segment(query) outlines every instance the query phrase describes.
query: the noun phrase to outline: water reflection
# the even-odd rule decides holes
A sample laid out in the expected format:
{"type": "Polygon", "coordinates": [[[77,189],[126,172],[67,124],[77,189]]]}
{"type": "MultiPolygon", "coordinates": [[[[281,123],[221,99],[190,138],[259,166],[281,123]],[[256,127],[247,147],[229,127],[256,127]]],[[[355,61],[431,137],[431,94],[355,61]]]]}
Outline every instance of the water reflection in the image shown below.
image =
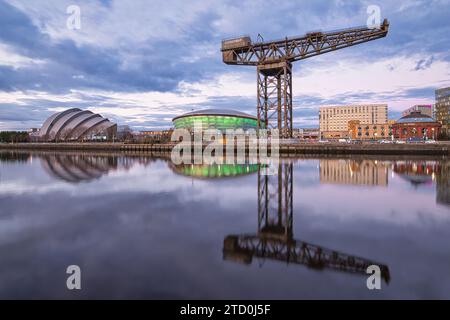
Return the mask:
{"type": "MultiPolygon", "coordinates": [[[[28,163],[33,157],[39,159],[44,170],[51,176],[68,183],[75,184],[99,179],[110,171],[127,170],[138,164],[147,166],[158,159],[164,159],[173,173],[196,178],[218,178],[244,176],[256,173],[260,168],[257,164],[185,165],[176,165],[171,162],[169,154],[153,154],[149,157],[144,155],[128,155],[104,153],[100,154],[73,152],[44,152],[0,151],[0,162],[28,163]]],[[[329,184],[363,186],[376,186],[387,187],[391,176],[390,172],[394,173],[417,188],[423,185],[436,185],[436,203],[450,206],[450,162],[447,158],[426,160],[418,159],[408,159],[392,160],[392,158],[380,157],[376,159],[369,159],[355,156],[354,159],[343,159],[325,158],[319,159],[319,175],[321,184],[329,184]]]]}
{"type": "Polygon", "coordinates": [[[35,152],[0,152],[0,255],[0,297],[39,298],[72,298],[65,286],[65,268],[70,264],[79,264],[86,272],[86,287],[80,294],[83,298],[252,298],[258,299],[289,298],[449,298],[450,279],[441,276],[449,269],[448,248],[450,223],[449,204],[449,160],[442,158],[356,157],[349,159],[303,157],[283,162],[270,171],[263,166],[175,166],[166,155],[35,152]],[[384,262],[384,280],[395,279],[377,293],[367,290],[365,277],[349,276],[349,273],[361,274],[372,260],[384,262]],[[266,261],[263,268],[256,263],[266,261]]]}
{"type": "Polygon", "coordinates": [[[393,166],[393,171],[401,177],[415,186],[418,186],[422,184],[432,184],[435,179],[436,174],[440,174],[441,170],[441,163],[437,162],[429,161],[396,161],[393,166]]]}
{"type": "Polygon", "coordinates": [[[366,275],[367,266],[376,265],[380,266],[382,278],[388,283],[390,279],[389,268],[385,265],[363,258],[328,249],[299,240],[294,239],[293,230],[293,165],[289,162],[278,163],[277,175],[266,175],[263,165],[259,166],[258,175],[258,229],[256,234],[230,235],[225,238],[223,249],[223,259],[251,265],[253,258],[266,259],[301,265],[317,270],[332,269],[341,271],[366,275]]]}
{"type": "Polygon", "coordinates": [[[0,162],[20,162],[24,163],[28,162],[31,156],[31,155],[32,154],[28,153],[13,151],[0,151],[0,162]]]}
{"type": "Polygon", "coordinates": [[[28,162],[34,157],[39,159],[42,167],[48,175],[71,184],[76,184],[82,182],[88,182],[99,179],[111,171],[122,170],[128,170],[137,164],[146,166],[155,161],[155,158],[140,156],[123,156],[115,154],[107,154],[109,153],[100,154],[69,152],[40,152],[32,154],[21,152],[0,152],[0,161],[19,162],[28,162]]]}
{"type": "Polygon", "coordinates": [[[437,197],[436,199],[437,203],[442,204],[449,206],[450,206],[450,162],[448,161],[443,161],[441,167],[440,165],[440,170],[436,176],[436,185],[437,183],[436,190],[437,197]]]}
{"type": "Polygon", "coordinates": [[[326,159],[320,159],[320,179],[321,183],[344,184],[361,185],[365,185],[388,186],[388,169],[390,164],[389,162],[374,160],[362,160],[326,159]]]}
{"type": "Polygon", "coordinates": [[[325,184],[358,185],[387,187],[389,183],[390,171],[396,174],[416,188],[422,185],[431,185],[436,184],[436,203],[450,206],[450,162],[446,158],[438,160],[424,160],[418,159],[414,160],[410,160],[372,159],[360,159],[320,159],[319,172],[320,170],[320,183],[325,184]]]}
{"type": "MultiPolygon", "coordinates": [[[[258,229],[256,234],[230,235],[224,238],[223,251],[223,259],[244,264],[252,264],[253,258],[279,261],[299,265],[303,265],[316,270],[330,269],[366,275],[367,266],[374,265],[380,266],[382,277],[387,284],[390,280],[389,268],[385,265],[363,258],[351,255],[294,239],[293,230],[293,164],[286,160],[275,165],[275,169],[264,165],[178,165],[168,164],[173,170],[184,175],[205,178],[212,178],[236,176],[257,171],[258,175],[258,229]]],[[[332,177],[345,177],[349,170],[353,170],[355,178],[344,178],[339,182],[346,183],[350,181],[373,184],[376,180],[372,177],[378,177],[378,174],[386,172],[384,176],[387,184],[387,166],[383,165],[383,171],[370,165],[376,162],[346,162],[331,160],[321,160],[321,173],[328,174],[329,170],[333,172],[332,177]]]]}
{"type": "Polygon", "coordinates": [[[176,165],[169,161],[169,166],[173,172],[183,175],[198,178],[214,178],[235,177],[254,173],[258,171],[258,164],[220,164],[206,165],[186,164],[176,165]]]}
{"type": "Polygon", "coordinates": [[[77,183],[97,179],[106,174],[109,170],[117,168],[117,158],[100,157],[96,156],[74,155],[62,155],[57,154],[53,155],[44,155],[41,162],[43,167],[46,172],[53,176],[70,183],[77,183]]]}
{"type": "Polygon", "coordinates": [[[436,182],[436,202],[440,204],[450,205],[450,161],[429,161],[405,160],[403,161],[397,161],[393,163],[392,170],[401,177],[412,184],[416,188],[422,185],[431,185],[436,182]]]}

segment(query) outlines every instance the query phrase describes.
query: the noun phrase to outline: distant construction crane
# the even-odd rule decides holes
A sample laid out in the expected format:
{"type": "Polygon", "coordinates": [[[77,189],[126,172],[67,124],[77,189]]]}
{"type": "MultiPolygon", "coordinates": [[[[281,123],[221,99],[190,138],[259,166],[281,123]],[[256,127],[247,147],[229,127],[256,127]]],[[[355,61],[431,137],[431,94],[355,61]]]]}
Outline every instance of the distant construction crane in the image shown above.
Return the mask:
{"type": "Polygon", "coordinates": [[[281,138],[292,138],[292,132],[292,63],[301,60],[348,47],[385,37],[389,28],[389,23],[386,18],[381,25],[375,28],[361,27],[324,33],[320,32],[311,32],[302,37],[286,38],[282,40],[252,43],[251,38],[246,36],[222,41],[223,62],[229,65],[238,65],[257,66],[257,106],[258,128],[278,129],[281,138]]]}

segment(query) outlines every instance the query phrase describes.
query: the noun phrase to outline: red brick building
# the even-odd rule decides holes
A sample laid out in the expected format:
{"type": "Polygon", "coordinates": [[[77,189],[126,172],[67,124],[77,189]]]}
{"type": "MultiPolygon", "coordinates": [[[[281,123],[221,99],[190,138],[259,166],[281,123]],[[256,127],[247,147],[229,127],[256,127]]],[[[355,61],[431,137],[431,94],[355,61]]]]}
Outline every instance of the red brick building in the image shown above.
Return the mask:
{"type": "Polygon", "coordinates": [[[419,112],[414,112],[410,114],[399,119],[392,127],[394,138],[403,140],[414,139],[423,139],[421,140],[435,139],[439,136],[441,128],[441,124],[437,122],[432,118],[419,112]]]}

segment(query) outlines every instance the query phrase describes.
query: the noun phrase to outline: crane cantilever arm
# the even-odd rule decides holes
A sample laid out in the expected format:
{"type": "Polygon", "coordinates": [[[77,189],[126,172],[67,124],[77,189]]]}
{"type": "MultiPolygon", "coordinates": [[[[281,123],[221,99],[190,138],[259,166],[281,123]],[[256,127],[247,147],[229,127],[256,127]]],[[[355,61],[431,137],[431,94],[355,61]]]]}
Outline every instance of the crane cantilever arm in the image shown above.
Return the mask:
{"type": "Polygon", "coordinates": [[[386,37],[389,30],[389,23],[386,18],[381,25],[375,28],[361,27],[339,31],[325,32],[327,33],[317,32],[308,33],[304,36],[281,40],[254,44],[247,40],[247,44],[244,40],[238,39],[230,40],[230,44],[234,42],[236,46],[228,46],[225,40],[222,45],[223,59],[224,63],[234,65],[255,65],[286,61],[292,62],[301,60],[329,52],[334,51],[359,44],[386,37]]]}
{"type": "Polygon", "coordinates": [[[363,258],[328,249],[304,242],[292,239],[292,241],[282,241],[278,239],[270,239],[253,235],[242,235],[238,236],[230,235],[225,238],[223,252],[225,260],[231,260],[247,264],[251,264],[253,257],[278,261],[282,261],[293,264],[304,265],[317,270],[328,269],[351,273],[362,274],[366,275],[367,268],[372,265],[376,265],[380,268],[381,276],[387,284],[390,280],[390,274],[388,266],[363,258]]]}

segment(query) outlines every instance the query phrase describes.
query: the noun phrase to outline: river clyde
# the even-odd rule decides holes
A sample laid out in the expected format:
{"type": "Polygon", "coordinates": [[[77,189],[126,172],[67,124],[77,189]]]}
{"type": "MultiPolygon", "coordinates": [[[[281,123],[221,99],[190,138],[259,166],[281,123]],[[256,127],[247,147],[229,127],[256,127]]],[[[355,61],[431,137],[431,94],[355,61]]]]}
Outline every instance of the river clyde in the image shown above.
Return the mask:
{"type": "Polygon", "coordinates": [[[212,166],[174,165],[167,156],[37,151],[0,151],[0,298],[81,298],[226,299],[379,298],[450,298],[450,256],[447,249],[450,238],[450,162],[447,157],[357,156],[350,158],[306,156],[281,160],[266,180],[262,166],[257,164],[212,166]],[[283,254],[282,246],[306,248],[314,252],[329,252],[345,261],[377,262],[387,268],[380,290],[368,290],[366,283],[368,275],[352,265],[334,265],[325,260],[318,263],[283,254]],[[68,291],[66,285],[66,267],[77,264],[82,269],[82,291],[68,291]]]}

